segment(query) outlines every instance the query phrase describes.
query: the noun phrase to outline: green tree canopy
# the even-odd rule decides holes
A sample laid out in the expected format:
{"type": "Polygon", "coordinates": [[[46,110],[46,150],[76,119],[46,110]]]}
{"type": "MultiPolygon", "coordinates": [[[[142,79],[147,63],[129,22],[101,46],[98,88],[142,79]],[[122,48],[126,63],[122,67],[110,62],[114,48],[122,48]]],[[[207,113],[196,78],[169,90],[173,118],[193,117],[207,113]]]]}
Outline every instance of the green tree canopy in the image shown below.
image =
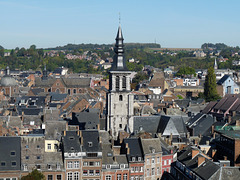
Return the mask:
{"type": "Polygon", "coordinates": [[[182,66],[176,74],[176,76],[192,75],[195,75],[195,69],[191,67],[188,67],[184,66],[183,68],[182,66]]]}
{"type": "Polygon", "coordinates": [[[214,68],[213,67],[209,67],[211,68],[208,68],[208,72],[205,80],[204,87],[204,96],[206,101],[208,102],[220,99],[220,97],[217,92],[216,85],[216,77],[214,72],[214,68]]]}
{"type": "Polygon", "coordinates": [[[35,168],[32,172],[27,175],[22,177],[21,180],[45,180],[45,176],[39,171],[36,169],[35,168]]]}

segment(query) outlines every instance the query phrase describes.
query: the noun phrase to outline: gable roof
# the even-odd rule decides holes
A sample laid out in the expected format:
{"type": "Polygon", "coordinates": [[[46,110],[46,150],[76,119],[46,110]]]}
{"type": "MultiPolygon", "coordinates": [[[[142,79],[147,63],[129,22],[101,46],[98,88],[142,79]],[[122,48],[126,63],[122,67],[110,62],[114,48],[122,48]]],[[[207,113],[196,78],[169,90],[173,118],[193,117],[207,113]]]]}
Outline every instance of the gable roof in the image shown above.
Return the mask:
{"type": "Polygon", "coordinates": [[[232,78],[228,75],[224,75],[217,83],[218,85],[222,85],[228,78],[232,78]]]}

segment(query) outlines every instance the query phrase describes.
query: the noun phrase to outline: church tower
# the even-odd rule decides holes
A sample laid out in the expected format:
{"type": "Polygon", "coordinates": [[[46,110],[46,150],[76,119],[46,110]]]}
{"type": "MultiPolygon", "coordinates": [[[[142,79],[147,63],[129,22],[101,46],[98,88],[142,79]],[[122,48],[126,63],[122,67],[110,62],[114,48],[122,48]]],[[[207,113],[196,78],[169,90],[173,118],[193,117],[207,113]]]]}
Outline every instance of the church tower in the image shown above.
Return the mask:
{"type": "Polygon", "coordinates": [[[218,68],[217,61],[215,57],[214,66],[214,70],[217,70],[218,68]]]}
{"type": "Polygon", "coordinates": [[[107,130],[112,132],[112,135],[115,140],[117,139],[118,133],[121,130],[133,130],[133,94],[131,94],[130,81],[130,77],[131,71],[128,70],[126,66],[126,61],[124,57],[124,52],[123,37],[122,33],[121,26],[119,26],[117,34],[115,47],[114,49],[115,55],[113,59],[113,63],[109,73],[109,91],[107,97],[107,130]]]}

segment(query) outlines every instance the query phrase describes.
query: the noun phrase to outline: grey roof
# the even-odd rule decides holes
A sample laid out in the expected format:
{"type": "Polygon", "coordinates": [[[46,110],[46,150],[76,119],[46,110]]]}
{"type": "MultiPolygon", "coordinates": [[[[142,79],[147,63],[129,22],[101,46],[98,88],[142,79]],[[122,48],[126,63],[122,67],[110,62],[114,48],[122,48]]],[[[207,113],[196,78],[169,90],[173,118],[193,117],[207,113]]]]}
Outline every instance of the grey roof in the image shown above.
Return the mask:
{"type": "Polygon", "coordinates": [[[104,144],[106,143],[102,144],[102,163],[106,165],[107,164],[112,164],[114,163],[113,158],[113,152],[111,146],[111,144],[110,143],[106,144],[104,144]]]}
{"type": "Polygon", "coordinates": [[[111,69],[111,71],[128,71],[126,64],[126,61],[123,54],[124,53],[124,49],[123,40],[124,40],[122,34],[121,26],[119,24],[118,32],[117,34],[115,47],[114,49],[115,55],[113,59],[113,63],[111,69]]]}
{"type": "Polygon", "coordinates": [[[66,131],[66,135],[64,136],[63,137],[63,149],[64,153],[79,152],[81,152],[80,142],[80,138],[77,133],[76,131],[66,131]]]}
{"type": "Polygon", "coordinates": [[[55,165],[58,164],[63,165],[62,152],[45,152],[44,155],[44,163],[51,165],[55,165]]]}
{"type": "Polygon", "coordinates": [[[83,151],[86,152],[97,152],[101,151],[100,145],[99,142],[99,132],[96,130],[84,130],[82,131],[83,143],[83,151]],[[89,142],[93,143],[92,144],[90,147],[89,142]]]}
{"type": "Polygon", "coordinates": [[[141,142],[139,138],[127,138],[129,139],[124,139],[123,141],[124,147],[122,149],[122,153],[127,154],[127,156],[128,162],[132,160],[131,158],[134,157],[139,157],[143,158],[143,153],[141,145],[141,142]],[[126,149],[123,149],[126,147],[126,143],[128,143],[128,147],[130,148],[130,153],[128,154],[126,153],[126,149]]]}
{"type": "Polygon", "coordinates": [[[97,127],[100,123],[99,118],[99,114],[95,112],[88,112],[84,111],[86,112],[79,112],[77,113],[73,112],[72,115],[72,121],[69,121],[69,124],[72,125],[79,125],[80,130],[91,129],[97,129],[97,127]]]}
{"type": "Polygon", "coordinates": [[[66,130],[66,121],[54,121],[52,122],[46,122],[45,134],[45,138],[51,140],[59,140],[60,142],[62,132],[65,130],[66,130]]]}
{"type": "Polygon", "coordinates": [[[153,137],[158,131],[158,127],[160,127],[160,120],[161,116],[136,116],[134,117],[133,128],[134,132],[136,131],[140,131],[140,129],[144,130],[144,131],[152,134],[153,137]]]}
{"type": "Polygon", "coordinates": [[[232,78],[228,75],[224,75],[217,83],[218,85],[222,85],[229,77],[232,78]]]}
{"type": "Polygon", "coordinates": [[[202,110],[202,113],[206,114],[210,112],[214,107],[217,103],[217,101],[212,101],[208,103],[206,107],[202,110]]]}
{"type": "Polygon", "coordinates": [[[192,158],[192,149],[196,149],[190,146],[187,146],[180,154],[178,157],[178,161],[179,161],[184,164],[184,165],[203,179],[208,179],[212,176],[219,170],[220,166],[217,165],[213,162],[208,159],[204,156],[203,156],[201,151],[199,149],[199,154],[192,158]],[[198,157],[201,156],[205,157],[205,162],[198,166],[198,157]]]}
{"type": "Polygon", "coordinates": [[[61,94],[53,92],[50,93],[51,99],[51,101],[59,101],[64,100],[67,96],[69,94],[61,94]]]}
{"type": "Polygon", "coordinates": [[[211,180],[239,180],[240,174],[239,167],[221,167],[221,169],[215,174],[211,177],[211,180]]]}
{"type": "Polygon", "coordinates": [[[20,137],[0,137],[0,164],[0,171],[7,171],[16,170],[20,170],[20,162],[21,154],[20,156],[21,150],[21,141],[20,137]],[[15,152],[15,155],[11,155],[11,152],[15,152]],[[5,166],[2,166],[1,164],[5,162],[5,166]],[[15,163],[16,161],[16,165],[15,163]]]}
{"type": "Polygon", "coordinates": [[[1,86],[7,87],[8,86],[16,86],[17,84],[16,80],[10,75],[6,75],[2,77],[1,80],[1,86]]]}
{"type": "Polygon", "coordinates": [[[154,148],[155,152],[156,153],[160,153],[162,152],[161,143],[159,138],[154,138],[150,139],[141,139],[142,147],[144,155],[145,154],[150,154],[154,152],[152,151],[154,148]]]}

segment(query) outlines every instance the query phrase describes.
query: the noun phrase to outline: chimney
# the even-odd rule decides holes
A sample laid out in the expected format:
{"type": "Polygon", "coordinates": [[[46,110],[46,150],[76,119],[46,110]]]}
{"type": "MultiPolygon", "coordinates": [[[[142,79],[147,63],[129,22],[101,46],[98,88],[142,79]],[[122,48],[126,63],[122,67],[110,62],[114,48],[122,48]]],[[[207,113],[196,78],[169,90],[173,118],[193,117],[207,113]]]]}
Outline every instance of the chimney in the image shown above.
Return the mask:
{"type": "Polygon", "coordinates": [[[213,159],[217,151],[216,149],[212,149],[212,157],[213,159]]]}
{"type": "Polygon", "coordinates": [[[199,152],[199,151],[195,149],[192,149],[192,160],[199,152]]]}
{"type": "Polygon", "coordinates": [[[206,145],[209,145],[210,142],[208,141],[206,141],[206,145]]]}
{"type": "Polygon", "coordinates": [[[225,161],[227,160],[227,156],[223,156],[225,161]]]}
{"type": "Polygon", "coordinates": [[[205,157],[201,156],[198,156],[198,168],[204,161],[205,163],[205,157]]]}
{"type": "Polygon", "coordinates": [[[130,153],[130,148],[128,146],[127,151],[128,156],[130,153]]]}
{"type": "Polygon", "coordinates": [[[213,135],[213,139],[217,138],[216,137],[216,132],[214,132],[213,135]]]}
{"type": "Polygon", "coordinates": [[[100,128],[100,124],[97,124],[97,129],[99,132],[100,128]]]}
{"type": "Polygon", "coordinates": [[[236,120],[236,126],[238,126],[239,128],[240,124],[240,120],[236,120]]]}
{"type": "Polygon", "coordinates": [[[212,125],[211,128],[211,132],[213,135],[214,131],[214,125],[212,125]]]}
{"type": "Polygon", "coordinates": [[[126,143],[126,148],[128,148],[128,143],[126,143]]]}
{"type": "Polygon", "coordinates": [[[64,136],[66,136],[66,131],[64,131],[64,136]]]}
{"type": "Polygon", "coordinates": [[[232,113],[232,117],[236,116],[236,111],[233,111],[232,113]]]}
{"type": "Polygon", "coordinates": [[[173,136],[171,132],[170,136],[170,140],[172,143],[173,136]]]}
{"type": "Polygon", "coordinates": [[[190,137],[190,132],[187,132],[187,139],[191,138],[190,137]]]}

